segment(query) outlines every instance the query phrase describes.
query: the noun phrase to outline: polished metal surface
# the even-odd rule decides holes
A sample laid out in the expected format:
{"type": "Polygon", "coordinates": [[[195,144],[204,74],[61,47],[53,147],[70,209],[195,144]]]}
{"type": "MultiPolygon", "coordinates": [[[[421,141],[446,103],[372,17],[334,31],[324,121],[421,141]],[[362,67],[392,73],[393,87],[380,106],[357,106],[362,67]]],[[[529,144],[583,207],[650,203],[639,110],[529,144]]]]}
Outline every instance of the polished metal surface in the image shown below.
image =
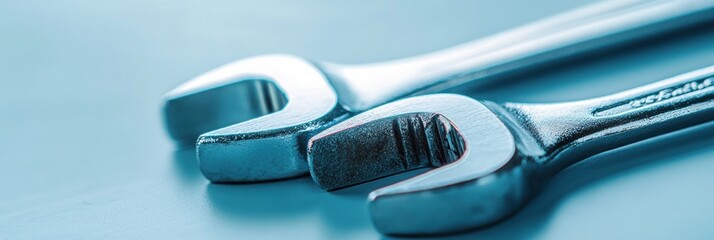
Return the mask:
{"type": "Polygon", "coordinates": [[[221,182],[259,181],[297,176],[307,172],[305,152],[307,139],[318,131],[356,113],[400,97],[437,91],[467,83],[478,86],[500,75],[581,53],[659,33],[713,18],[714,2],[708,0],[670,1],[607,1],[553,17],[487,38],[445,50],[411,58],[381,63],[358,65],[343,65],[328,63],[313,64],[300,58],[285,56],[269,56],[252,58],[230,64],[196,78],[177,88],[165,97],[165,119],[170,136],[184,144],[193,142],[198,134],[211,130],[218,129],[201,135],[197,142],[197,152],[203,173],[209,180],[221,182]]]}
{"type": "MultiPolygon", "coordinates": [[[[206,177],[215,182],[244,181],[254,181],[279,178],[304,174],[306,162],[302,159],[306,136],[346,114],[337,103],[337,97],[321,72],[308,62],[291,56],[275,55],[253,58],[241,61],[210,72],[198,78],[194,83],[203,85],[192,86],[188,85],[171,92],[175,95],[186,95],[185,91],[195,90],[205,86],[213,86],[232,81],[237,77],[245,79],[259,79],[232,84],[258,85],[265,94],[257,96],[254,102],[229,101],[235,105],[241,103],[242,108],[221,110],[238,112],[234,116],[240,115],[242,110],[261,105],[260,113],[271,114],[214,131],[199,139],[197,143],[201,170],[206,177]],[[282,90],[279,97],[274,97],[271,90],[270,84],[278,85],[282,90]],[[243,167],[232,160],[239,157],[244,162],[250,162],[250,168],[243,167]],[[240,149],[241,153],[236,153],[233,149],[240,149]],[[276,113],[277,105],[282,109],[276,113]],[[283,99],[291,99],[286,104],[283,99]],[[260,79],[273,79],[271,82],[260,79]],[[246,133],[238,135],[234,133],[246,133]]],[[[228,99],[245,98],[242,94],[233,92],[228,99]]],[[[228,86],[217,90],[225,90],[238,87],[228,86]]],[[[255,111],[245,111],[246,116],[255,111]]],[[[177,101],[186,100],[176,96],[177,101]]],[[[197,112],[206,109],[197,107],[197,112]]],[[[174,110],[184,106],[166,109],[174,110]]],[[[168,103],[167,107],[176,106],[168,103]]],[[[189,104],[196,102],[184,101],[189,104]]]]}
{"type": "MultiPolygon", "coordinates": [[[[597,0],[481,1],[378,0],[364,1],[277,0],[208,2],[197,0],[177,1],[161,0],[115,1],[74,0],[70,1],[5,1],[0,8],[0,117],[0,197],[0,239],[299,239],[330,240],[401,239],[382,235],[372,225],[365,200],[370,191],[430,169],[426,168],[335,191],[324,192],[308,176],[269,183],[215,184],[205,179],[199,170],[194,149],[177,150],[173,141],[166,135],[162,113],[162,96],[189,78],[235,59],[278,52],[342,63],[375,62],[429,52],[493,34],[592,3],[597,0]]],[[[713,239],[714,191],[707,191],[714,180],[714,123],[708,123],[598,154],[559,173],[525,207],[498,224],[465,233],[429,239],[527,239],[540,240],[663,239],[713,239]]],[[[704,24],[564,63],[507,77],[510,81],[477,90],[472,96],[497,101],[536,102],[568,101],[605,95],[713,64],[714,25],[704,24]]]]}
{"type": "Polygon", "coordinates": [[[439,94],[408,98],[373,109],[337,124],[315,136],[309,143],[308,158],[313,178],[322,188],[331,189],[344,187],[409,170],[426,167],[437,168],[399,183],[376,190],[369,195],[369,207],[374,225],[382,232],[388,234],[431,234],[461,231],[490,224],[501,219],[517,210],[559,171],[587,157],[649,138],[714,120],[714,65],[652,84],[608,96],[581,101],[546,104],[539,104],[478,102],[459,95],[439,94]]]}

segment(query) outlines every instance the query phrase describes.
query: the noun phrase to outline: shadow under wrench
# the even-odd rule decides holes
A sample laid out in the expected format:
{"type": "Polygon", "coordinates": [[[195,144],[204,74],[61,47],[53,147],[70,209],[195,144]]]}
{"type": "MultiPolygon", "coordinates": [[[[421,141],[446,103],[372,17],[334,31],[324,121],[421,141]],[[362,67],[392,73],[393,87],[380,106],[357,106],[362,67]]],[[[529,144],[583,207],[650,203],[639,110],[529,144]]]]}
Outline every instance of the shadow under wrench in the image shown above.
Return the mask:
{"type": "Polygon", "coordinates": [[[194,148],[185,147],[176,149],[173,153],[173,162],[174,174],[183,187],[193,189],[206,183],[205,192],[211,208],[218,216],[230,221],[240,221],[246,219],[260,221],[271,221],[278,220],[283,221],[287,218],[299,219],[303,215],[318,212],[322,221],[324,228],[330,235],[347,233],[354,230],[371,229],[365,202],[368,190],[362,194],[340,195],[333,195],[321,189],[307,176],[283,180],[252,183],[234,184],[214,184],[205,179],[200,171],[194,148]]]}
{"type": "Polygon", "coordinates": [[[361,229],[368,229],[375,231],[372,226],[367,206],[367,197],[370,192],[374,190],[415,176],[431,169],[423,168],[390,176],[372,181],[328,192],[322,202],[321,208],[322,218],[329,226],[328,230],[335,235],[361,229]]]}
{"type": "Polygon", "coordinates": [[[366,195],[336,196],[321,189],[308,177],[300,177],[285,180],[253,183],[235,184],[219,184],[211,183],[206,186],[206,193],[211,209],[220,217],[228,221],[241,222],[247,220],[268,222],[281,222],[305,219],[305,215],[319,214],[321,221],[321,229],[326,231],[329,236],[336,236],[356,231],[361,231],[371,228],[365,203],[366,195]]]}
{"type": "Polygon", "coordinates": [[[259,221],[264,220],[291,218],[311,211],[315,211],[319,202],[317,200],[320,194],[319,189],[307,178],[302,177],[285,180],[265,182],[227,184],[208,183],[205,189],[210,204],[212,208],[218,215],[226,218],[235,220],[248,219],[259,221]]]}
{"type": "MultiPolygon", "coordinates": [[[[708,123],[647,140],[597,155],[582,161],[564,170],[551,179],[537,195],[519,211],[503,220],[494,224],[466,232],[442,236],[428,237],[430,239],[530,239],[536,237],[551,220],[554,208],[565,198],[586,187],[619,175],[655,164],[660,164],[681,160],[677,156],[694,153],[698,151],[709,151],[714,143],[714,123],[708,123]]],[[[383,239],[407,239],[398,237],[384,236],[383,239]]]]}
{"type": "Polygon", "coordinates": [[[173,167],[176,175],[180,182],[187,185],[192,185],[208,181],[203,177],[200,171],[197,158],[196,153],[195,147],[191,148],[178,148],[174,150],[173,155],[173,167]]]}
{"type": "Polygon", "coordinates": [[[183,187],[204,191],[208,200],[210,208],[218,216],[228,221],[238,221],[246,219],[258,221],[268,221],[279,218],[291,218],[315,211],[318,204],[318,197],[322,192],[306,177],[293,178],[285,180],[235,184],[220,184],[210,183],[201,173],[196,155],[195,148],[176,148],[173,154],[174,175],[179,179],[183,187]]]}

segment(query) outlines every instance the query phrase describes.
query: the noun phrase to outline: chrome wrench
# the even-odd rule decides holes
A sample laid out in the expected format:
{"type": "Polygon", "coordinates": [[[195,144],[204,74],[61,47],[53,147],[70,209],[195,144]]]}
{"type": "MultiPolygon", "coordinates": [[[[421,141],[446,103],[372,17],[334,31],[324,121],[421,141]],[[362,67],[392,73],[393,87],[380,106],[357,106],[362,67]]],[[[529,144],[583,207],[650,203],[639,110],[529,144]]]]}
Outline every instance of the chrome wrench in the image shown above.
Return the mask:
{"type": "Polygon", "coordinates": [[[438,91],[466,83],[480,85],[500,74],[514,71],[581,53],[663,32],[713,18],[714,1],[708,0],[614,0],[603,2],[527,25],[516,29],[449,49],[411,58],[382,63],[349,66],[327,63],[315,64],[296,57],[275,55],[250,58],[232,63],[202,75],[178,87],[166,95],[164,109],[167,128],[172,137],[183,142],[194,143],[198,135],[208,131],[197,140],[197,152],[202,172],[209,180],[217,182],[235,182],[277,179],[301,175],[307,172],[305,152],[307,139],[324,128],[354,114],[401,97],[438,91]]]}
{"type": "Polygon", "coordinates": [[[322,188],[331,189],[344,187],[409,170],[426,167],[437,168],[418,176],[372,192],[369,196],[369,208],[374,225],[385,234],[433,234],[460,231],[492,223],[516,211],[554,175],[566,167],[590,156],[642,140],[714,120],[714,65],[642,87],[604,97],[581,101],[549,104],[497,103],[475,100],[456,94],[435,94],[404,99],[370,110],[333,126],[313,137],[309,143],[308,158],[313,178],[322,188]]]}

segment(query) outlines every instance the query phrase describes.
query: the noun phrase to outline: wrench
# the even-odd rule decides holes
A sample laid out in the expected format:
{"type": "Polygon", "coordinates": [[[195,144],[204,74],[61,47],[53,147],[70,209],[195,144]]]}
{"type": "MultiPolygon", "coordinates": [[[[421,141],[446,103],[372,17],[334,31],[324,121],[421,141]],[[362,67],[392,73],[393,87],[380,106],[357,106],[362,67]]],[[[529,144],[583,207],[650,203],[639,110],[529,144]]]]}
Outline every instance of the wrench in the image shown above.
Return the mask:
{"type": "Polygon", "coordinates": [[[514,212],[533,196],[544,183],[561,170],[587,157],[649,138],[714,120],[714,65],[642,87],[604,97],[581,101],[549,104],[497,103],[475,100],[456,94],[435,94],[404,99],[375,108],[333,126],[313,137],[309,142],[308,159],[313,180],[326,189],[340,188],[405,171],[425,167],[437,168],[412,178],[374,191],[369,195],[369,208],[373,222],[378,230],[387,234],[432,234],[460,231],[492,223],[514,212]]]}
{"type": "Polygon", "coordinates": [[[277,179],[302,175],[308,172],[305,153],[307,140],[321,130],[359,112],[401,97],[439,91],[469,82],[472,86],[479,86],[499,75],[608,46],[668,31],[714,18],[714,2],[710,0],[615,0],[603,2],[527,25],[507,32],[452,48],[416,57],[388,62],[352,66],[327,63],[316,64],[296,57],[280,55],[259,56],[231,63],[200,76],[174,89],[165,96],[165,121],[169,134],[181,143],[196,143],[201,170],[208,179],[215,182],[238,182],[277,179]]]}

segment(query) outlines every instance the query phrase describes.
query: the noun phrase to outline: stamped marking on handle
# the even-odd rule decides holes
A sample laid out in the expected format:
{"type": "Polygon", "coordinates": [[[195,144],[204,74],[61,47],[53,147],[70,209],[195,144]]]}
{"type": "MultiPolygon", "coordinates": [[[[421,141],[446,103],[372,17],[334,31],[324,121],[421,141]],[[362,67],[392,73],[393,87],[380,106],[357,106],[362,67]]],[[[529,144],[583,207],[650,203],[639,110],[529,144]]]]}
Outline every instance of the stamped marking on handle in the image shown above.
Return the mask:
{"type": "Polygon", "coordinates": [[[709,90],[714,89],[714,77],[709,77],[702,80],[696,80],[672,87],[669,87],[653,93],[639,97],[628,102],[621,103],[596,110],[593,114],[596,116],[608,116],[621,114],[651,105],[670,100],[677,99],[677,98],[705,90],[709,90]]]}

